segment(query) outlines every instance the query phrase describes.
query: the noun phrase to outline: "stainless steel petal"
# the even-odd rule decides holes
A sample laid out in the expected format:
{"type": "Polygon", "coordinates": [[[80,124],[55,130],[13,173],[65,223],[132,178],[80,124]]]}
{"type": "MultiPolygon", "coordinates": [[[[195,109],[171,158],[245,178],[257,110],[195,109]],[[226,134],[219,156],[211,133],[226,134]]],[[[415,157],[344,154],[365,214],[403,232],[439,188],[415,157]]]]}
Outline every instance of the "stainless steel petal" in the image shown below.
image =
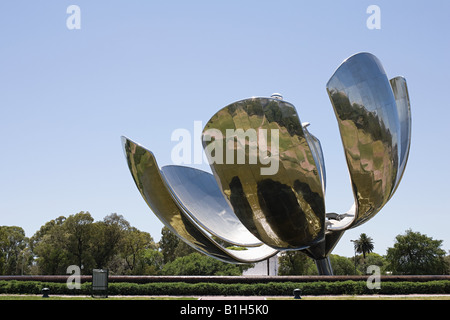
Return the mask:
{"type": "Polygon", "coordinates": [[[216,113],[205,126],[203,133],[203,145],[211,167],[221,189],[239,219],[253,235],[266,244],[277,249],[302,249],[323,240],[325,228],[325,210],[321,171],[316,159],[320,158],[319,153],[314,153],[309,143],[313,140],[308,138],[303,129],[296,111],[292,104],[272,98],[252,98],[230,104],[216,113]]]}
{"type": "Polygon", "coordinates": [[[137,187],[144,199],[155,214],[161,221],[165,225],[173,232],[185,242],[197,250],[207,255],[226,262],[233,263],[243,263],[261,261],[277,253],[277,251],[269,247],[264,245],[239,252],[235,255],[233,250],[229,250],[222,247],[216,242],[184,212],[182,208],[179,206],[178,201],[170,191],[165,180],[160,171],[154,156],[150,151],[126,138],[122,137],[123,146],[129,168],[137,187]]]}
{"type": "Polygon", "coordinates": [[[236,216],[221,192],[213,175],[207,172],[193,168],[181,166],[170,165],[160,168],[171,190],[179,200],[180,204],[195,222],[212,234],[229,243],[239,246],[258,246],[262,244],[253,234],[249,232],[236,216]]]}
{"type": "Polygon", "coordinates": [[[390,80],[397,107],[400,130],[399,146],[400,156],[399,166],[398,170],[397,177],[394,189],[392,192],[390,197],[392,197],[398,186],[404,173],[408,158],[409,154],[411,139],[411,127],[412,121],[410,103],[406,79],[403,77],[398,76],[390,80]]]}
{"type": "Polygon", "coordinates": [[[322,188],[324,196],[325,196],[326,184],[326,174],[324,157],[322,148],[319,139],[312,134],[311,134],[307,128],[309,126],[309,122],[307,126],[303,125],[303,129],[307,140],[309,145],[316,164],[318,168],[319,175],[320,181],[321,179],[322,188]]]}
{"type": "Polygon", "coordinates": [[[343,219],[329,220],[333,225],[328,228],[338,230],[357,226],[369,220],[385,205],[394,189],[397,180],[398,166],[400,162],[400,149],[399,140],[401,136],[397,107],[395,99],[390,83],[380,62],[375,56],[369,53],[360,53],[347,58],[336,71],[327,84],[327,90],[337,118],[348,167],[350,173],[355,200],[355,205],[346,215],[343,219]]]}

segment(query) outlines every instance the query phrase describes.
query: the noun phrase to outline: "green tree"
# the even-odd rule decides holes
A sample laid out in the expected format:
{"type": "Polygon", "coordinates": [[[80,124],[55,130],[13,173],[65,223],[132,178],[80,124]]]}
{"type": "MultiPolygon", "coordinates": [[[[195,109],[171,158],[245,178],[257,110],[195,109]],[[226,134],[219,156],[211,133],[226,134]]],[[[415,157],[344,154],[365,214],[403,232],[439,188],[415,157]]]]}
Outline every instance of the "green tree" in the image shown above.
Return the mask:
{"type": "Polygon", "coordinates": [[[92,225],[94,220],[89,212],[82,212],[69,216],[65,221],[63,226],[67,233],[67,250],[72,263],[79,266],[86,271],[81,273],[90,273],[93,266],[93,258],[90,250],[92,234],[93,234],[93,229],[92,225]]]}
{"type": "Polygon", "coordinates": [[[333,274],[336,275],[350,275],[354,274],[354,265],[351,260],[349,258],[337,255],[331,254],[330,257],[330,262],[333,270],[333,274]]]}
{"type": "Polygon", "coordinates": [[[4,273],[5,266],[6,262],[6,253],[3,247],[5,247],[8,240],[7,235],[6,229],[2,226],[0,228],[0,275],[3,275],[4,273]]]}
{"type": "MultiPolygon", "coordinates": [[[[82,212],[67,217],[62,216],[48,222],[37,231],[30,240],[30,247],[36,258],[37,266],[36,273],[43,274],[66,274],[67,267],[70,265],[77,265],[82,267],[82,272],[86,274],[90,274],[93,268],[109,268],[112,261],[117,262],[121,259],[116,258],[119,254],[119,247],[125,231],[129,227],[129,223],[120,215],[114,213],[107,216],[101,221],[95,222],[89,212],[82,212]]],[[[115,267],[122,271],[121,263],[112,264],[111,273],[116,273],[115,267]]]]}
{"type": "Polygon", "coordinates": [[[139,273],[139,269],[137,267],[141,264],[141,260],[144,259],[145,253],[147,249],[156,249],[157,247],[149,233],[141,231],[134,227],[130,227],[125,233],[123,238],[121,242],[121,254],[126,263],[126,267],[127,273],[131,274],[135,274],[139,273]]]}
{"type": "Polygon", "coordinates": [[[372,252],[374,248],[373,241],[371,237],[368,237],[365,233],[361,233],[359,239],[353,241],[354,243],[354,247],[356,252],[361,254],[362,252],[364,260],[366,258],[366,254],[372,252]]]}
{"type": "MultiPolygon", "coordinates": [[[[90,213],[81,211],[68,217],[61,216],[46,223],[30,239],[30,250],[25,249],[23,256],[34,256],[36,263],[34,274],[66,274],[67,267],[71,265],[79,265],[83,274],[90,274],[93,268],[108,268],[111,274],[157,274],[162,271],[163,261],[163,255],[158,248],[149,233],[141,231],[134,227],[121,215],[114,213],[107,216],[101,221],[95,222],[90,213]]],[[[0,253],[0,267],[4,265],[4,255],[0,253]]],[[[5,238],[4,232],[0,232],[0,242],[5,238]]]]}
{"type": "Polygon", "coordinates": [[[441,248],[443,240],[434,240],[434,239],[418,232],[414,232],[410,229],[403,235],[398,235],[393,248],[388,248],[386,259],[388,263],[388,268],[395,274],[425,275],[426,274],[445,274],[447,271],[447,266],[445,262],[445,251],[441,248]]]}
{"type": "MultiPolygon", "coordinates": [[[[359,253],[363,255],[362,266],[363,264],[362,269],[366,270],[366,254],[367,254],[373,251],[374,247],[372,238],[367,236],[365,233],[361,233],[359,239],[350,241],[354,242],[354,248],[356,253],[359,253]]],[[[357,262],[358,259],[355,256],[353,260],[355,264],[355,258],[357,262]]],[[[362,271],[363,275],[364,274],[366,272],[362,271]]],[[[359,264],[357,263],[356,263],[357,266],[359,264]]]]}
{"type": "Polygon", "coordinates": [[[282,253],[278,259],[279,264],[278,273],[280,275],[305,275],[314,274],[314,270],[316,269],[314,261],[305,254],[300,251],[287,251],[282,253]]]}
{"type": "Polygon", "coordinates": [[[21,274],[25,266],[25,260],[29,257],[25,255],[29,240],[25,235],[24,231],[21,227],[15,226],[0,226],[0,274],[16,275],[21,274]]]}
{"type": "MultiPolygon", "coordinates": [[[[318,271],[313,259],[312,259],[305,254],[300,251],[287,251],[282,254],[279,258],[279,264],[278,275],[318,275],[318,271]]],[[[354,266],[352,262],[349,258],[337,255],[331,254],[330,257],[330,261],[333,271],[334,275],[343,275],[354,274],[354,266]]]]}
{"type": "Polygon", "coordinates": [[[160,274],[164,266],[163,261],[163,256],[160,251],[156,249],[151,249],[149,248],[142,251],[138,260],[138,262],[135,268],[135,274],[148,275],[156,275],[160,274]]]}
{"type": "MultiPolygon", "coordinates": [[[[372,252],[368,254],[366,260],[366,264],[367,266],[372,265],[376,265],[380,267],[380,270],[382,274],[385,274],[385,270],[387,263],[385,257],[373,252],[372,252]]],[[[365,275],[367,271],[368,270],[364,270],[365,275]]]]}
{"type": "Polygon", "coordinates": [[[239,265],[222,262],[218,260],[196,252],[195,252],[185,256],[176,258],[175,260],[164,265],[162,273],[166,275],[233,275],[235,276],[242,275],[242,270],[239,265]]]}
{"type": "Polygon", "coordinates": [[[37,274],[64,274],[67,268],[72,263],[69,263],[69,257],[67,249],[67,241],[68,235],[63,226],[64,222],[67,219],[63,216],[61,216],[56,219],[49,221],[38,230],[30,239],[30,247],[33,253],[36,257],[37,267],[37,274]]]}
{"type": "Polygon", "coordinates": [[[46,223],[42,226],[40,228],[30,239],[30,246],[32,250],[33,250],[36,245],[41,241],[45,234],[49,233],[55,226],[61,226],[64,222],[66,218],[63,216],[61,216],[57,218],[46,223]]]}
{"type": "MultiPolygon", "coordinates": [[[[112,213],[104,218],[103,221],[95,222],[92,226],[92,234],[90,248],[91,253],[95,262],[95,268],[108,268],[112,267],[109,265],[112,260],[119,252],[121,242],[130,228],[130,224],[123,216],[116,213],[112,213]]],[[[111,270],[113,274],[116,270],[111,270]]]]}
{"type": "Polygon", "coordinates": [[[175,260],[176,258],[181,257],[187,255],[196,251],[185,243],[177,236],[166,227],[164,226],[161,232],[162,236],[159,242],[159,247],[163,255],[164,263],[168,263],[175,260]]]}
{"type": "MultiPolygon", "coordinates": [[[[376,253],[371,252],[366,255],[366,259],[363,258],[363,255],[357,255],[356,258],[356,266],[357,270],[356,274],[363,275],[367,274],[367,270],[368,266],[372,265],[376,265],[380,267],[381,274],[385,274],[386,270],[386,267],[387,263],[385,257],[382,256],[376,253]]],[[[352,257],[348,259],[350,260],[354,269],[355,265],[355,257],[352,257]]],[[[354,271],[353,272],[348,274],[355,274],[354,271]]]]}
{"type": "Polygon", "coordinates": [[[445,274],[450,274],[450,250],[447,255],[446,255],[444,259],[445,261],[446,266],[446,270],[445,274]]]}

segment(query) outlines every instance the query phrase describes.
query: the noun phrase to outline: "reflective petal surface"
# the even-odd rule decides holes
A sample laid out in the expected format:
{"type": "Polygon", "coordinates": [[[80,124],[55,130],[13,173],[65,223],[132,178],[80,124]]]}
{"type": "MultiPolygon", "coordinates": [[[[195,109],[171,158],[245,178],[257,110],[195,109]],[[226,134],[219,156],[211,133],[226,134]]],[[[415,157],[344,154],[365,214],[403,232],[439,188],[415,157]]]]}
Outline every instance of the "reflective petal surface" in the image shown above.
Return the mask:
{"type": "Polygon", "coordinates": [[[203,230],[196,224],[190,218],[179,205],[179,200],[171,193],[165,180],[160,171],[153,154],[148,150],[128,139],[123,136],[122,141],[128,165],[137,187],[144,199],[155,214],[161,221],[165,225],[185,242],[197,250],[212,257],[226,262],[235,263],[241,263],[254,262],[266,259],[275,254],[277,251],[264,245],[246,250],[241,251],[229,250],[222,247],[216,242],[203,230]]]}
{"type": "MultiPolygon", "coordinates": [[[[343,229],[360,225],[374,216],[386,203],[392,194],[397,184],[402,160],[406,155],[406,150],[402,150],[402,124],[399,118],[397,103],[405,101],[405,92],[402,81],[394,80],[394,87],[399,88],[396,101],[391,85],[381,64],[377,58],[369,53],[359,53],[344,61],[327,83],[327,90],[337,118],[352,183],[355,200],[355,205],[343,216],[336,220],[330,220],[332,224],[329,229],[343,229]]],[[[407,117],[402,110],[403,121],[408,122],[407,117]]],[[[408,140],[408,134],[404,133],[404,139],[408,140]]]]}
{"type": "Polygon", "coordinates": [[[399,149],[400,153],[400,160],[398,166],[398,172],[396,181],[394,189],[391,194],[391,198],[397,188],[403,175],[406,165],[408,158],[410,148],[411,138],[411,124],[412,120],[411,113],[410,103],[407,85],[405,78],[399,76],[394,78],[390,80],[397,107],[399,123],[400,127],[399,149]]]}
{"type": "Polygon", "coordinates": [[[325,208],[322,170],[316,161],[321,158],[313,138],[305,133],[295,109],[291,104],[284,101],[270,98],[252,98],[230,104],[216,113],[205,126],[203,133],[203,145],[214,175],[236,215],[252,234],[266,244],[277,249],[302,249],[323,240],[325,228],[325,208]]]}
{"type": "Polygon", "coordinates": [[[238,246],[258,246],[263,244],[245,228],[236,216],[221,192],[213,175],[197,169],[181,166],[170,165],[162,167],[161,170],[171,190],[176,196],[180,200],[180,204],[185,210],[196,222],[210,233],[220,238],[225,241],[238,246]]]}
{"type": "Polygon", "coordinates": [[[326,185],[326,174],[324,157],[323,152],[320,141],[313,135],[307,130],[307,126],[303,126],[304,133],[309,145],[310,146],[313,157],[318,168],[319,176],[322,186],[324,196],[325,195],[326,185]]]}
{"type": "Polygon", "coordinates": [[[122,139],[128,165],[140,193],[157,217],[173,232],[185,242],[199,251],[222,261],[233,263],[250,263],[264,260],[274,255],[280,250],[301,250],[316,261],[319,274],[333,274],[329,255],[347,229],[359,226],[376,215],[393,195],[401,181],[409,155],[411,136],[411,110],[406,80],[402,77],[388,78],[379,60],[371,53],[358,53],[348,58],[341,64],[327,83],[327,91],[336,116],[352,185],[354,203],[346,213],[325,212],[326,173],[323,151],[319,140],[307,130],[308,122],[302,124],[293,105],[283,100],[281,94],[273,94],[271,98],[251,98],[235,102],[218,111],[207,123],[202,134],[202,141],[213,175],[197,169],[181,166],[166,166],[160,169],[150,151],[124,137],[122,139]],[[242,247],[240,251],[223,248],[229,244],[242,247]]]}

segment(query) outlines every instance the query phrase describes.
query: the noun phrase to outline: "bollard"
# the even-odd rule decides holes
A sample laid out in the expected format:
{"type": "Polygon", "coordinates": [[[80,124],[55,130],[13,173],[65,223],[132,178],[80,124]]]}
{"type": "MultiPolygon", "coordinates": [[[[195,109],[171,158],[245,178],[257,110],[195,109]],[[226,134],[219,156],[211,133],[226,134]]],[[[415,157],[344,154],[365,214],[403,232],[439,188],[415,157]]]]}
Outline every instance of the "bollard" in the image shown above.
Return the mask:
{"type": "Polygon", "coordinates": [[[41,291],[43,294],[42,298],[49,298],[49,294],[48,296],[50,289],[48,288],[43,288],[41,291]]]}
{"type": "Polygon", "coordinates": [[[297,288],[298,289],[294,289],[293,293],[294,295],[294,299],[301,299],[301,290],[297,288]]]}

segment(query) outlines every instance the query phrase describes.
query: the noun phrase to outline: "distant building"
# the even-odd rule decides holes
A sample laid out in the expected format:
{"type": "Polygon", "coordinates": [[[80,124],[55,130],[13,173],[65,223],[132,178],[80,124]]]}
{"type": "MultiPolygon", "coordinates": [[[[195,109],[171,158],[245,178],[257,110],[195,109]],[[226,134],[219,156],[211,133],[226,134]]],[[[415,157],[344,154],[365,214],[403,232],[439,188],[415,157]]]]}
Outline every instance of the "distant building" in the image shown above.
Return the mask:
{"type": "Polygon", "coordinates": [[[247,276],[256,275],[265,275],[274,276],[278,275],[278,255],[276,255],[266,260],[256,263],[254,267],[247,270],[243,272],[243,275],[247,276]]]}

